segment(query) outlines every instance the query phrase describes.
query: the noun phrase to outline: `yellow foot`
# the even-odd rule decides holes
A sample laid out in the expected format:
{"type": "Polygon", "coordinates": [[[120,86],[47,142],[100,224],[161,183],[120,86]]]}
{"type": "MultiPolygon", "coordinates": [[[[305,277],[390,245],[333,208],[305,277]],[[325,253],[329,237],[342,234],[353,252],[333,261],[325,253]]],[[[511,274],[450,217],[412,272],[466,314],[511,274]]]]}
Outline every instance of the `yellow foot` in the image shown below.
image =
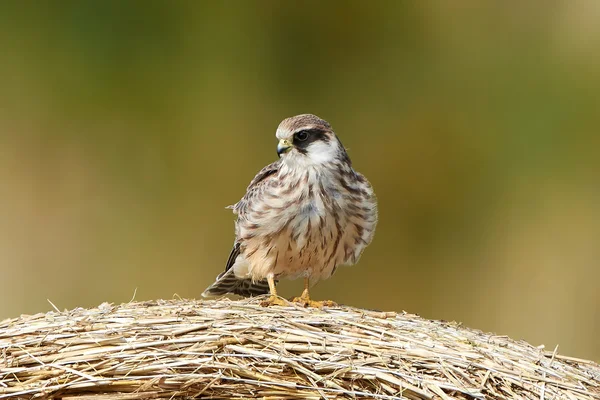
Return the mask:
{"type": "Polygon", "coordinates": [[[311,300],[311,299],[307,297],[302,296],[300,297],[296,297],[290,300],[294,303],[300,304],[301,306],[305,307],[318,308],[320,309],[324,307],[334,307],[338,305],[334,302],[329,300],[319,301],[311,300]]]}
{"type": "Polygon", "coordinates": [[[273,305],[284,306],[289,306],[289,303],[283,299],[277,296],[273,295],[271,295],[268,299],[261,302],[260,304],[262,307],[275,306],[273,305]]]}

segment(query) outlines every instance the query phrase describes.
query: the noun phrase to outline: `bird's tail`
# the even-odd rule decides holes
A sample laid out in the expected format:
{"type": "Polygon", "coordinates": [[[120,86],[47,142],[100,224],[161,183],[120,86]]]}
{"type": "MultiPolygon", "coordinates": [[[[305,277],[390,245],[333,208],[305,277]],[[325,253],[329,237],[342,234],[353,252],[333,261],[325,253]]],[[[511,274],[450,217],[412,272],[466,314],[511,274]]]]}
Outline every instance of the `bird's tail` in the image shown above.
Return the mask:
{"type": "Polygon", "coordinates": [[[254,282],[250,279],[240,278],[236,277],[232,268],[218,275],[215,282],[206,289],[202,294],[203,297],[206,297],[222,295],[230,293],[246,297],[256,296],[269,293],[270,289],[267,280],[255,281],[254,282]]]}

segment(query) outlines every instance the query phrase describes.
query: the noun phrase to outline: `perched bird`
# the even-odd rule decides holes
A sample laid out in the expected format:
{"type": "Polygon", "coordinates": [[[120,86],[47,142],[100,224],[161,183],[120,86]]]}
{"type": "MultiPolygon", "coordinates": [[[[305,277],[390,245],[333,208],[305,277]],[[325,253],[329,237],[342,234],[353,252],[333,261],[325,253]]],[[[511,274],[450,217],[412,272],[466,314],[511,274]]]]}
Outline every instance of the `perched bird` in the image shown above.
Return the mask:
{"type": "Polygon", "coordinates": [[[364,249],[372,240],[377,222],[377,202],[371,185],[363,175],[355,171],[345,149],[328,122],[314,115],[304,114],[282,120],[276,132],[279,160],[265,167],[256,175],[247,188],[247,192],[239,202],[230,207],[237,216],[235,227],[236,238],[224,272],[218,275],[215,282],[204,291],[203,297],[231,293],[243,296],[251,296],[270,293],[268,304],[286,304],[277,296],[276,283],[281,278],[304,278],[304,292],[293,300],[306,305],[318,307],[324,304],[310,300],[309,288],[319,280],[329,278],[339,265],[350,265],[356,263],[364,249]]]}

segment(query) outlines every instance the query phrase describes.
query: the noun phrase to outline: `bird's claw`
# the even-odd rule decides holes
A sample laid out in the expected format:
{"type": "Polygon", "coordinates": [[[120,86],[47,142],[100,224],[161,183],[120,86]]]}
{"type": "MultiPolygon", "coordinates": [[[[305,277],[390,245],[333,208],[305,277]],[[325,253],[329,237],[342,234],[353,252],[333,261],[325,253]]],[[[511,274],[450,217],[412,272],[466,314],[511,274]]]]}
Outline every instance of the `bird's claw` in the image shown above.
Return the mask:
{"type": "Polygon", "coordinates": [[[318,308],[320,309],[324,307],[334,307],[338,304],[330,300],[316,301],[304,296],[294,297],[296,298],[291,299],[291,302],[298,304],[306,308],[309,307],[314,308],[318,308]]]}
{"type": "Polygon", "coordinates": [[[275,295],[271,295],[268,299],[261,302],[260,305],[263,307],[267,307],[276,305],[281,306],[288,306],[289,304],[287,301],[275,295]]]}

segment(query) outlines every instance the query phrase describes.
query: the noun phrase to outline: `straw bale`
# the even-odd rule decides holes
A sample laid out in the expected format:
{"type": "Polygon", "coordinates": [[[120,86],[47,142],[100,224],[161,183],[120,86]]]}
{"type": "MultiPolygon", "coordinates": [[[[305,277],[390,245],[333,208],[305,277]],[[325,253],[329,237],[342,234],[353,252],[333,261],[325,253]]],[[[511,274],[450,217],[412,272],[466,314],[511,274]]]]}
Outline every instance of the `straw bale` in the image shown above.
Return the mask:
{"type": "Polygon", "coordinates": [[[274,399],[539,399],[600,400],[600,367],[593,362],[573,358],[519,341],[466,328],[454,322],[432,321],[405,313],[371,311],[343,306],[324,309],[306,309],[292,304],[288,307],[260,307],[260,299],[202,301],[177,299],[112,305],[105,303],[94,309],[80,308],[21,317],[0,322],[0,399],[124,400],[145,399],[228,399],[251,398],[274,399]]]}

